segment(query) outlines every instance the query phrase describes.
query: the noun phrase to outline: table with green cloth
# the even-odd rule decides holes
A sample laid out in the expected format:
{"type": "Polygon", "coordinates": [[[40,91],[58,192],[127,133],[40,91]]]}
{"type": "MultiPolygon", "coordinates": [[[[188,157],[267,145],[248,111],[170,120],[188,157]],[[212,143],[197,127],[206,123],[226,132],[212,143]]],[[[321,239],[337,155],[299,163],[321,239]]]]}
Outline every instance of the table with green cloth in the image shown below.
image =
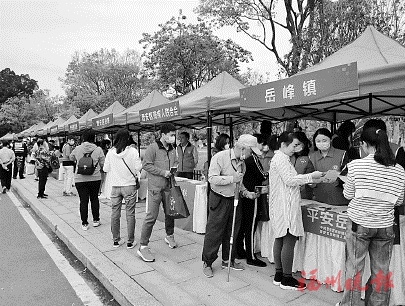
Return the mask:
{"type": "MultiPolygon", "coordinates": [[[[334,206],[309,200],[302,200],[302,211],[305,235],[298,240],[295,249],[293,268],[294,272],[301,271],[301,274],[307,279],[314,279],[313,286],[307,289],[316,290],[316,283],[324,284],[333,290],[339,292],[344,290],[345,282],[345,238],[347,215],[347,206],[334,206]]],[[[399,215],[399,238],[394,245],[390,265],[391,278],[393,286],[391,293],[390,305],[405,305],[405,216],[399,215]]],[[[268,258],[270,262],[274,262],[273,253],[274,236],[273,231],[269,222],[261,222],[256,233],[256,251],[260,251],[262,256],[268,258]]],[[[363,287],[370,276],[370,264],[369,257],[367,255],[362,282],[363,287]]]]}
{"type": "MultiPolygon", "coordinates": [[[[189,210],[190,214],[189,218],[175,219],[175,227],[177,227],[189,231],[193,231],[197,233],[205,233],[205,229],[207,220],[207,183],[205,182],[176,177],[176,181],[177,185],[181,188],[184,198],[189,210]]],[[[164,221],[164,212],[161,204],[159,212],[158,220],[164,221]]]]}

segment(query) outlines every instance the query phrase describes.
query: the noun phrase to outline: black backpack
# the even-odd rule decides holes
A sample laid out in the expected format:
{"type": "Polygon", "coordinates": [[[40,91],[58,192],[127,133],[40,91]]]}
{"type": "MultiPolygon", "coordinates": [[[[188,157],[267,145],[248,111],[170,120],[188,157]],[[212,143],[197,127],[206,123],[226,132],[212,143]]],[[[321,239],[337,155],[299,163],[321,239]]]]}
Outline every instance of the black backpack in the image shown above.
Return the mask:
{"type": "Polygon", "coordinates": [[[94,151],[93,149],[93,151],[89,153],[85,153],[82,158],[79,159],[77,166],[77,173],[83,175],[92,175],[94,172],[98,164],[98,162],[94,165],[92,156],[91,155],[94,151]]]}
{"type": "Polygon", "coordinates": [[[50,165],[54,171],[54,169],[59,169],[60,167],[60,163],[58,158],[53,152],[50,158],[50,165]]]}

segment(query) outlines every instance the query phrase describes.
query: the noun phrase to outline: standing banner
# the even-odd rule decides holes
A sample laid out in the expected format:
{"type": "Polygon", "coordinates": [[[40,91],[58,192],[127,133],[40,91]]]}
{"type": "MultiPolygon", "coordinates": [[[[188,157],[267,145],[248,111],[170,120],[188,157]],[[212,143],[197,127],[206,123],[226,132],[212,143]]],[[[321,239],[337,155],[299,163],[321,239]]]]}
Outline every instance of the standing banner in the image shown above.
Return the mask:
{"type": "Polygon", "coordinates": [[[341,65],[321,70],[298,75],[276,81],[240,89],[241,105],[241,110],[246,111],[256,111],[266,109],[279,108],[290,105],[308,104],[316,102],[323,98],[337,94],[347,92],[359,91],[357,63],[353,63],[341,65]]]}
{"type": "Polygon", "coordinates": [[[161,122],[169,121],[175,119],[181,119],[181,111],[179,105],[179,101],[174,101],[176,102],[171,102],[166,104],[145,109],[139,111],[140,121],[141,124],[153,124],[161,122]]]}
{"type": "Polygon", "coordinates": [[[346,211],[341,211],[341,209],[347,209],[347,207],[338,207],[336,210],[325,207],[318,204],[310,204],[301,206],[302,212],[302,218],[305,232],[313,233],[318,235],[345,242],[346,234],[346,225],[348,217],[346,211]]]}

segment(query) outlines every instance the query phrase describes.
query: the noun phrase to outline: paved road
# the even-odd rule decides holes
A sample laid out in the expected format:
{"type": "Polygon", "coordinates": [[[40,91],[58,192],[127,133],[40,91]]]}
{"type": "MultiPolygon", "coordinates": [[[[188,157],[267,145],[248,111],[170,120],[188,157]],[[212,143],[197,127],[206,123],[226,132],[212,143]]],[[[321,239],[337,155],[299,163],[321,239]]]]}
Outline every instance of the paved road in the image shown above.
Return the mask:
{"type": "Polygon", "coordinates": [[[36,236],[22,216],[8,195],[0,194],[0,305],[17,306],[21,305],[61,306],[65,305],[72,306],[84,305],[77,295],[75,291],[36,236]]]}

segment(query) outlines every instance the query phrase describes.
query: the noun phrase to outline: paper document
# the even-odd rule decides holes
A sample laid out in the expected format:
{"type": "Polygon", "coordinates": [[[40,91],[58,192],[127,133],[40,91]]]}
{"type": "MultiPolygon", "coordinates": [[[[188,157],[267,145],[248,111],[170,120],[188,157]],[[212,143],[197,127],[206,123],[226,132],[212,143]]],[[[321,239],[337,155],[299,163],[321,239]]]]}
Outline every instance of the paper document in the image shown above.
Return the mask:
{"type": "Polygon", "coordinates": [[[332,183],[336,181],[339,176],[340,173],[336,170],[328,170],[324,176],[322,178],[325,183],[332,183]]]}

